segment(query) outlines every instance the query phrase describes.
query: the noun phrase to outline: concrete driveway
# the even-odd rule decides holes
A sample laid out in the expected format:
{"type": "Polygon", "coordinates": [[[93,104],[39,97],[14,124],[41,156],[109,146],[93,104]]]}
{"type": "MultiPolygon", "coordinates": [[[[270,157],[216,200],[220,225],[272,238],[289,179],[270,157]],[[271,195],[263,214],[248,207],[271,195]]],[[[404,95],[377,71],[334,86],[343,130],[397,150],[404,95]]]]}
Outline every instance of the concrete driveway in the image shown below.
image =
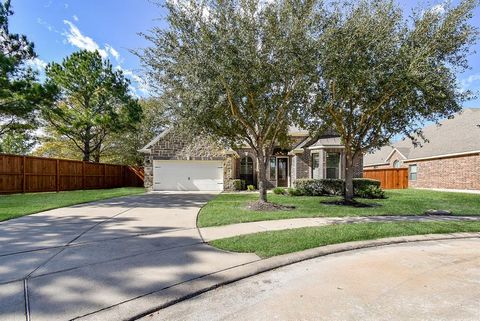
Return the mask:
{"type": "Polygon", "coordinates": [[[408,320],[477,321],[480,315],[480,238],[410,243],[351,251],[322,257],[291,265],[268,272],[225,286],[172,306],[144,318],[143,321],[156,321],[181,320],[185,321],[242,320],[248,321],[289,320],[363,321],[394,320],[404,321],[408,320]]]}
{"type": "Polygon", "coordinates": [[[183,296],[181,288],[174,286],[259,259],[254,254],[232,254],[217,250],[204,244],[196,228],[196,218],[199,208],[215,195],[206,193],[176,193],[172,192],[125,197],[53,210],[0,223],[0,320],[63,320],[78,319],[119,320],[127,316],[103,313],[148,296],[154,296],[151,301],[133,305],[139,311],[151,309],[165,296],[171,298],[183,296]]]}

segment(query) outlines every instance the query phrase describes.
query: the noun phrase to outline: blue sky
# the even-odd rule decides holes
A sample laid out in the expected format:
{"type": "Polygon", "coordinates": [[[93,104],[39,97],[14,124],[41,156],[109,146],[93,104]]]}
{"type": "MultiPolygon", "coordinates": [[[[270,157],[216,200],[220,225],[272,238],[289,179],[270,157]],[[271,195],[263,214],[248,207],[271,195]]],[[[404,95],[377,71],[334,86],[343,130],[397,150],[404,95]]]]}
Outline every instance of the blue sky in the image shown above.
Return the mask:
{"type": "MultiPolygon", "coordinates": [[[[38,58],[35,65],[41,69],[47,63],[53,61],[59,62],[68,55],[80,49],[98,49],[104,56],[109,58],[115,67],[122,68],[131,79],[136,95],[143,96],[147,94],[147,89],[141,80],[141,67],[139,59],[129,50],[146,47],[150,44],[137,33],[146,32],[153,27],[163,23],[160,18],[165,16],[164,10],[148,0],[11,0],[15,13],[10,22],[10,28],[12,32],[26,34],[30,40],[34,42],[38,58]]],[[[476,44],[476,53],[469,58],[472,69],[459,76],[459,83],[462,88],[480,91],[480,45],[476,44]]],[[[409,0],[399,2],[408,13],[419,2],[409,0]]],[[[480,8],[477,8],[471,22],[480,27],[480,8]]],[[[472,101],[465,103],[465,107],[480,107],[480,97],[472,101]]],[[[433,2],[432,5],[440,4],[443,2],[433,2]]]]}

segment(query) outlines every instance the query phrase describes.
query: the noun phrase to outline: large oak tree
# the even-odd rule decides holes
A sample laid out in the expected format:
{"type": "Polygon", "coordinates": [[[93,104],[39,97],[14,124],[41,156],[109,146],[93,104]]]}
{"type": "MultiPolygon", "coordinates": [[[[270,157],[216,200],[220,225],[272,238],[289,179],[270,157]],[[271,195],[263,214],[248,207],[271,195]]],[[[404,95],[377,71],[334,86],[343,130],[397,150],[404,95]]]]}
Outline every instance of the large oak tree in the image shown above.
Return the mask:
{"type": "Polygon", "coordinates": [[[269,159],[275,145],[287,139],[288,126],[292,124],[292,116],[309,103],[310,92],[315,74],[315,48],[312,40],[318,26],[316,1],[302,0],[261,1],[257,0],[208,0],[202,1],[166,1],[168,27],[156,27],[145,37],[153,43],[141,55],[149,73],[151,86],[169,102],[169,107],[177,122],[187,128],[192,133],[209,136],[232,146],[247,145],[254,150],[258,161],[258,186],[260,193],[260,201],[267,201],[266,188],[266,171],[269,159]]]}
{"type": "Polygon", "coordinates": [[[341,137],[346,152],[346,200],[351,201],[353,197],[353,159],[388,144],[394,136],[403,134],[417,142],[422,140],[421,129],[426,121],[436,121],[461,110],[463,102],[470,94],[459,89],[457,83],[457,73],[468,67],[467,58],[471,45],[476,39],[477,31],[469,22],[478,0],[465,0],[453,7],[449,6],[418,9],[408,19],[393,0],[362,0],[354,3],[342,2],[333,6],[327,15],[328,24],[318,39],[318,65],[319,79],[315,104],[306,106],[302,119],[310,128],[312,132],[317,132],[326,126],[333,126],[341,137]]]}

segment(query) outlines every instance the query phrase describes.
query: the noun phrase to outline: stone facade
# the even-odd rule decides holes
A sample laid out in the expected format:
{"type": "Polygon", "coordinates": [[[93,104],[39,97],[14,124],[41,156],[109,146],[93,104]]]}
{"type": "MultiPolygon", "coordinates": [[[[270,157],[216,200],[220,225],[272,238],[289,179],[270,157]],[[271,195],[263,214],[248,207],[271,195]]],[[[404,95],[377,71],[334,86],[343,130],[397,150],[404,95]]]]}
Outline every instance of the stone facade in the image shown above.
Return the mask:
{"type": "MultiPolygon", "coordinates": [[[[153,166],[155,160],[219,160],[223,161],[224,174],[224,190],[233,190],[233,181],[231,180],[240,178],[241,160],[245,157],[251,157],[253,161],[253,182],[256,187],[258,183],[257,178],[259,165],[254,150],[246,147],[227,153],[225,148],[217,143],[204,138],[190,139],[184,137],[176,133],[175,130],[170,130],[161,135],[144,148],[143,152],[145,153],[145,187],[148,191],[153,189],[153,166]]],[[[296,179],[307,178],[311,178],[311,152],[318,152],[320,155],[320,164],[323,164],[323,178],[325,175],[325,152],[332,151],[342,152],[343,149],[323,149],[311,150],[303,147],[303,151],[296,151],[294,155],[289,152],[299,144],[306,139],[306,136],[294,136],[286,147],[282,148],[276,148],[272,157],[288,157],[288,162],[289,184],[293,187],[293,183],[296,179]]],[[[268,180],[267,187],[272,188],[278,185],[275,176],[271,177],[270,165],[268,166],[266,175],[268,180]]],[[[355,177],[362,177],[362,163],[363,159],[361,156],[355,170],[355,177]]],[[[342,153],[342,157],[340,173],[342,179],[344,176],[344,159],[342,153]]]]}
{"type": "Polygon", "coordinates": [[[456,157],[442,158],[412,162],[408,162],[404,165],[417,165],[417,180],[411,180],[409,174],[409,186],[416,188],[429,188],[452,189],[480,190],[480,156],[477,152],[476,154],[467,155],[456,157]]]}

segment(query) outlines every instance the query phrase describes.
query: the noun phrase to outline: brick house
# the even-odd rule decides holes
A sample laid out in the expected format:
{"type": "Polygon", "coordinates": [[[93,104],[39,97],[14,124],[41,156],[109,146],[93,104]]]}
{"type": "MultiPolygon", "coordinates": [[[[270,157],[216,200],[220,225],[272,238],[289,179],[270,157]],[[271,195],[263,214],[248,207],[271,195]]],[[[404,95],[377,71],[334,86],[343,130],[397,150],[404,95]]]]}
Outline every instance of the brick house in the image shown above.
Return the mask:
{"type": "MultiPolygon", "coordinates": [[[[153,190],[233,190],[233,179],[243,179],[248,184],[257,186],[258,164],[254,150],[246,146],[237,148],[233,150],[205,138],[187,139],[178,134],[174,129],[167,129],[139,151],[145,155],[145,189],[153,190]]],[[[290,187],[296,179],[305,178],[344,178],[345,174],[344,148],[341,144],[339,138],[334,135],[326,135],[312,140],[306,131],[291,127],[289,131],[290,142],[285,146],[277,146],[269,162],[267,173],[269,187],[290,187]]],[[[356,177],[362,177],[362,158],[356,161],[356,177]]]]}
{"type": "Polygon", "coordinates": [[[440,126],[435,124],[428,126],[423,129],[424,134],[428,141],[420,146],[415,148],[409,140],[404,140],[396,143],[391,146],[386,146],[372,154],[364,155],[364,169],[383,168],[398,168],[405,167],[409,169],[409,186],[416,188],[428,188],[474,190],[480,190],[480,109],[472,109],[465,109],[452,118],[440,122],[440,126]]]}

